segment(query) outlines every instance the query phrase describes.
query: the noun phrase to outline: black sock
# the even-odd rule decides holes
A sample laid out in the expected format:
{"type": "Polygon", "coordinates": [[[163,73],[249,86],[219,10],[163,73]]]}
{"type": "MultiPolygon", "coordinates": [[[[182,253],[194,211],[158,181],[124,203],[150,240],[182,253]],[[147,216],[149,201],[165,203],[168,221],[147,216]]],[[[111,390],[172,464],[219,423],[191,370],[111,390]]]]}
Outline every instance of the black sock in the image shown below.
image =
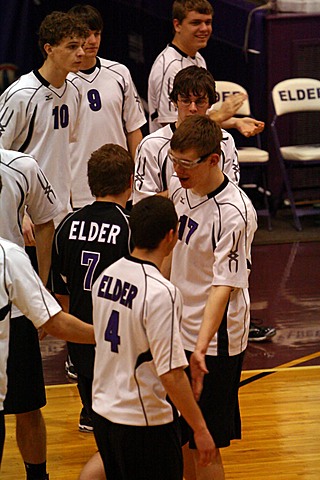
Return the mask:
{"type": "Polygon", "coordinates": [[[44,462],[40,464],[36,464],[26,463],[25,461],[25,467],[27,475],[26,480],[46,480],[50,477],[47,476],[46,469],[46,462],[44,462]]]}

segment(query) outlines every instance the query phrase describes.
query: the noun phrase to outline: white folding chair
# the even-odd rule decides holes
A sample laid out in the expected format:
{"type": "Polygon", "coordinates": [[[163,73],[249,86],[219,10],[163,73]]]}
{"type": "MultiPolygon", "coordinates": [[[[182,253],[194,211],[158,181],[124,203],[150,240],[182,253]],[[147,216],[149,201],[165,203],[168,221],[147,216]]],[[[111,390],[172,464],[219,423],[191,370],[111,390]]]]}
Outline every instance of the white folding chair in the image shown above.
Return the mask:
{"type": "MultiPolygon", "coordinates": [[[[320,111],[320,80],[309,78],[292,78],[280,82],[274,86],[271,93],[274,115],[271,126],[275,147],[283,178],[283,182],[290,205],[294,221],[295,228],[299,231],[303,230],[300,221],[300,217],[307,215],[320,215],[320,210],[311,206],[297,207],[296,203],[298,192],[305,191],[306,189],[301,179],[302,169],[310,174],[310,169],[320,165],[320,141],[319,124],[309,126],[315,129],[319,142],[314,144],[290,145],[281,145],[281,132],[277,123],[279,117],[283,115],[290,115],[300,112],[305,112],[320,111]],[[292,181],[292,175],[298,168],[300,171],[300,186],[295,186],[292,181]]],[[[318,182],[313,186],[308,185],[307,189],[316,189],[318,195],[317,200],[320,200],[320,187],[318,182]]],[[[300,202],[304,200],[300,198],[300,202]]]]}
{"type": "MultiPolygon", "coordinates": [[[[269,155],[268,151],[262,149],[260,135],[257,135],[251,139],[255,144],[255,146],[237,147],[238,153],[238,157],[240,168],[240,186],[249,192],[250,187],[253,187],[262,192],[263,196],[263,208],[258,208],[257,211],[258,215],[267,217],[268,229],[271,230],[271,217],[269,203],[269,198],[270,193],[267,186],[267,164],[269,160],[269,155]],[[255,179],[249,183],[242,183],[241,174],[244,170],[248,173],[250,177],[255,179]]],[[[216,81],[216,91],[218,95],[218,101],[211,107],[218,110],[225,99],[229,95],[237,93],[245,93],[247,97],[243,104],[236,113],[236,115],[252,117],[248,93],[244,87],[236,83],[228,81],[216,81]]]]}

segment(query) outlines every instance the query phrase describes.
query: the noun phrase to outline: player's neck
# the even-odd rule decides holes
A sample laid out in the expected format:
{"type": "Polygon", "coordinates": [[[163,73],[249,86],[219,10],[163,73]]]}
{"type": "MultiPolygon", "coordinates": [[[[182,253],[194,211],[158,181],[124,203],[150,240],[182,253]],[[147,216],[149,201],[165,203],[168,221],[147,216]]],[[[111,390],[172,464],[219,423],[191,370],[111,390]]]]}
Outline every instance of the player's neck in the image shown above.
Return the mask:
{"type": "Polygon", "coordinates": [[[209,194],[209,193],[213,192],[220,187],[224,180],[224,176],[222,172],[219,168],[215,168],[217,169],[211,171],[211,174],[207,177],[206,178],[204,182],[199,184],[192,188],[191,189],[192,193],[201,197],[202,197],[209,194]]]}
{"type": "Polygon", "coordinates": [[[193,57],[196,55],[197,51],[197,50],[181,42],[180,39],[176,33],[171,43],[175,46],[181,51],[185,54],[191,57],[193,57]]]}
{"type": "Polygon", "coordinates": [[[59,69],[51,62],[47,60],[46,60],[42,66],[39,70],[39,72],[43,78],[49,82],[50,84],[56,88],[60,88],[64,83],[68,72],[59,69]]]}
{"type": "Polygon", "coordinates": [[[85,56],[82,58],[80,70],[83,71],[88,70],[94,67],[95,67],[97,62],[96,57],[85,57],[85,56]]]}
{"type": "Polygon", "coordinates": [[[135,247],[132,253],[131,252],[131,256],[140,260],[150,262],[156,265],[160,271],[163,260],[165,256],[161,249],[149,250],[135,247]]]}
{"type": "Polygon", "coordinates": [[[128,195],[128,192],[124,192],[124,193],[117,195],[107,195],[102,197],[98,196],[96,197],[96,201],[102,202],[106,202],[115,203],[125,208],[130,195],[130,192],[128,195]]]}

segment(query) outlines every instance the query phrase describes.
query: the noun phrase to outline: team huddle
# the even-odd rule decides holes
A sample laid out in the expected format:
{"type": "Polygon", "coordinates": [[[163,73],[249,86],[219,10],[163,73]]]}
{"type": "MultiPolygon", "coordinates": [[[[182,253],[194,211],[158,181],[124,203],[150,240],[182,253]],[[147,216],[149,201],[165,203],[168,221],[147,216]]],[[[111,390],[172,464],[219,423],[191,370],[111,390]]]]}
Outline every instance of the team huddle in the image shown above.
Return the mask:
{"type": "Polygon", "coordinates": [[[98,450],[79,473],[79,480],[221,480],[225,479],[220,450],[242,436],[238,394],[243,359],[250,328],[249,274],[251,267],[251,246],[257,225],[256,212],[244,191],[238,186],[240,175],[236,146],[228,128],[236,128],[247,137],[263,130],[263,123],[253,119],[232,117],[243,101],[243,94],[232,95],[215,111],[216,93],[214,80],[198,50],[205,47],[212,32],[213,6],[206,0],[174,0],[173,5],[174,39],[154,61],[148,85],[149,133],[144,139],[141,130],[147,119],[127,66],[97,56],[104,24],[99,12],[90,5],[76,5],[68,13],[54,12],[44,18],[39,30],[39,45],[45,60],[40,68],[22,76],[0,96],[0,426],[0,463],[5,435],[4,414],[16,415],[17,442],[26,468],[26,480],[48,480],[46,464],[46,433],[41,411],[46,401],[38,334],[39,328],[68,342],[68,352],[75,369],[82,406],[79,429],[93,431],[98,450]],[[24,250],[25,246],[36,246],[38,275],[24,250]]]}

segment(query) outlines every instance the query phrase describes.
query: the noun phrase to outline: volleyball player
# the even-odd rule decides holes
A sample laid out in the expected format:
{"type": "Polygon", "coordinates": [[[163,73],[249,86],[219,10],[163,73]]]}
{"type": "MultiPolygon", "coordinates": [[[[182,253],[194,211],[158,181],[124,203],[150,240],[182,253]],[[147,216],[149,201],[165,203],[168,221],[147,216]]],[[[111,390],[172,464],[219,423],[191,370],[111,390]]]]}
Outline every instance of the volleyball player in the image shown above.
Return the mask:
{"type": "Polygon", "coordinates": [[[103,271],[92,288],[93,315],[96,343],[96,352],[93,388],[94,432],[104,464],[107,480],[178,480],[183,478],[181,447],[176,407],[182,412],[193,430],[199,451],[199,462],[202,467],[210,463],[214,446],[193,396],[184,371],[187,364],[181,342],[179,327],[181,320],[182,298],[178,289],[162,276],[159,270],[164,257],[169,254],[176,242],[178,221],[173,204],[166,198],[155,196],[143,200],[133,207],[130,219],[133,241],[135,246],[131,256],[124,257],[103,271]]]}
{"type": "MultiPolygon", "coordinates": [[[[28,479],[46,478],[46,430],[40,408],[46,404],[46,400],[38,333],[32,322],[19,311],[16,307],[12,306],[10,322],[10,331],[9,354],[7,365],[8,388],[4,406],[5,414],[16,414],[16,436],[19,449],[25,464],[28,479]]],[[[40,278],[46,284],[51,262],[51,249],[54,232],[53,218],[59,214],[62,208],[53,188],[34,158],[28,155],[10,150],[0,149],[0,171],[3,187],[0,197],[0,236],[24,248],[23,225],[23,218],[26,210],[34,223],[33,227],[37,245],[36,249],[40,278]]]]}
{"type": "Polygon", "coordinates": [[[184,479],[224,480],[224,472],[219,448],[227,447],[233,438],[241,438],[241,427],[238,400],[238,392],[243,356],[247,345],[250,319],[250,304],[248,290],[248,279],[251,266],[251,245],[257,225],[256,214],[251,202],[244,192],[219,169],[221,128],[206,116],[195,115],[186,119],[175,132],[171,140],[170,158],[174,165],[175,173],[169,185],[169,195],[175,205],[179,219],[179,239],[173,251],[170,281],[180,288],[184,300],[181,328],[182,341],[188,358],[195,352],[191,359],[191,374],[195,394],[216,446],[216,454],[213,463],[198,471],[196,461],[198,455],[191,431],[187,437],[189,445],[184,447],[185,465],[184,479]]]}
{"type": "Polygon", "coordinates": [[[19,151],[33,155],[36,159],[53,187],[63,207],[62,211],[56,220],[56,224],[60,220],[71,210],[70,203],[71,176],[70,171],[69,141],[76,132],[76,128],[80,98],[79,91],[70,81],[66,80],[67,74],[71,71],[78,71],[84,54],[82,47],[87,36],[87,28],[77,19],[63,12],[53,12],[46,16],[40,26],[39,33],[39,46],[44,57],[44,62],[41,68],[22,76],[14,83],[7,88],[0,98],[0,117],[1,121],[0,136],[0,144],[3,148],[19,151]]]}
{"type": "MultiPolygon", "coordinates": [[[[172,42],[158,55],[151,69],[148,82],[149,129],[150,133],[169,123],[176,121],[177,114],[176,109],[169,96],[171,91],[174,79],[178,71],[191,65],[200,66],[206,68],[206,62],[198,50],[205,47],[212,34],[212,26],[213,8],[208,0],[175,0],[173,3],[172,12],[174,35],[172,42]]],[[[245,98],[242,93],[227,97],[219,111],[210,111],[210,116],[221,124],[225,128],[237,128],[243,135],[248,136],[254,135],[262,131],[264,127],[264,123],[248,117],[240,118],[233,117],[245,98]]]]}
{"type": "MultiPolygon", "coordinates": [[[[7,382],[6,365],[8,356],[11,309],[13,305],[30,319],[36,328],[42,327],[49,333],[62,339],[90,343],[94,343],[93,329],[76,318],[61,311],[61,307],[47,291],[32,267],[29,258],[22,248],[7,240],[0,238],[0,367],[0,464],[2,455],[5,432],[3,404],[6,396],[7,382]]],[[[48,474],[42,475],[41,468],[37,470],[31,464],[32,476],[28,475],[27,478],[40,479],[49,479],[48,474]]],[[[15,393],[21,397],[25,395],[27,391],[20,391],[15,393]]],[[[17,319],[18,329],[20,319],[17,319]]],[[[30,378],[34,372],[30,371],[30,378]]],[[[17,370],[16,375],[20,374],[17,370]]]]}
{"type": "MultiPolygon", "coordinates": [[[[104,268],[130,252],[130,233],[128,220],[129,212],[125,209],[126,203],[131,194],[132,179],[134,164],[131,156],[121,145],[107,144],[92,153],[88,163],[88,181],[91,193],[95,196],[96,201],[78,210],[66,217],[56,230],[53,248],[52,265],[52,290],[65,308],[71,313],[86,322],[92,324],[92,311],[91,288],[94,281],[104,268]]],[[[94,354],[94,347],[90,345],[83,345],[68,343],[68,351],[78,375],[78,387],[83,406],[79,421],[79,430],[85,432],[92,431],[92,389],[94,354]]],[[[95,455],[84,468],[82,477],[91,479],[104,478],[103,469],[99,455],[95,455]]]]}
{"type": "Polygon", "coordinates": [[[142,138],[140,127],[146,123],[144,111],[129,71],[127,67],[117,62],[104,59],[97,56],[101,40],[101,36],[103,29],[103,20],[98,10],[89,5],[78,5],[71,8],[68,12],[87,25],[89,34],[83,47],[85,54],[82,59],[81,70],[76,73],[69,74],[68,78],[71,82],[81,93],[79,132],[77,141],[71,144],[72,203],[75,209],[90,203],[94,200],[89,188],[87,178],[87,163],[91,153],[103,145],[109,143],[117,144],[128,150],[134,159],[136,147],[142,138]]]}
{"type": "MultiPolygon", "coordinates": [[[[138,146],[136,154],[133,199],[134,203],[146,196],[166,191],[171,177],[174,171],[173,165],[168,158],[170,146],[170,141],[175,130],[188,116],[198,114],[205,115],[207,111],[216,101],[215,83],[211,73],[202,67],[190,66],[179,71],[175,77],[173,83],[170,98],[178,113],[177,121],[165,126],[145,137],[138,146]]],[[[239,180],[239,168],[237,152],[233,138],[231,134],[224,130],[221,145],[221,154],[219,166],[237,184],[239,180]]]]}

